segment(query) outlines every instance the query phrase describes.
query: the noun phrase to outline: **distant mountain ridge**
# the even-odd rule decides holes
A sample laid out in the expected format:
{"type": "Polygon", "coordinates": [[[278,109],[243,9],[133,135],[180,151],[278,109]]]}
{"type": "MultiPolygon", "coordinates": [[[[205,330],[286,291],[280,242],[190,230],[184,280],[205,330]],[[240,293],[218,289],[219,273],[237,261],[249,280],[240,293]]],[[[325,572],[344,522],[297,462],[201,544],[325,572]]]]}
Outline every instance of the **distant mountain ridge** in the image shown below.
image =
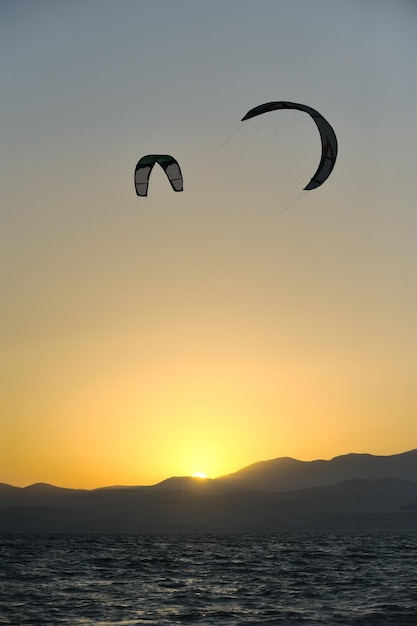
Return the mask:
{"type": "Polygon", "coordinates": [[[269,491],[287,491],[334,484],[354,478],[373,479],[388,477],[417,481],[417,449],[402,453],[388,456],[381,456],[354,453],[338,456],[330,460],[301,461],[288,457],[282,457],[267,461],[262,461],[248,466],[234,473],[222,477],[216,480],[269,491]]]}
{"type": "Polygon", "coordinates": [[[304,530],[417,529],[417,449],[405,453],[382,457],[368,454],[349,454],[326,461],[299,461],[286,457],[255,463],[232,474],[211,480],[194,479],[190,477],[172,477],[152,486],[117,486],[94,489],[65,489],[41,483],[21,488],[0,483],[0,533],[34,533],[89,532],[93,533],[198,532],[269,532],[287,530],[304,530]]]}

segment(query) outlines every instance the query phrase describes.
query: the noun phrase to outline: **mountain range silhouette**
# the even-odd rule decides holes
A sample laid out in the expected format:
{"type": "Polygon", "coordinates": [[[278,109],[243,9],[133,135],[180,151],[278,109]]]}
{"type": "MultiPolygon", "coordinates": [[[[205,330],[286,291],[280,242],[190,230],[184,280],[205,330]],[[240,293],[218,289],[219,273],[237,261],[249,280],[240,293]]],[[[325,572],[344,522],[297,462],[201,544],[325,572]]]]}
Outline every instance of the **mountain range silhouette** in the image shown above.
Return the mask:
{"type": "Polygon", "coordinates": [[[202,479],[187,477],[172,477],[152,486],[113,486],[90,490],[62,488],[41,483],[22,488],[0,483],[0,533],[163,533],[186,532],[276,532],[280,531],[417,529],[417,449],[402,453],[389,456],[377,456],[369,454],[348,454],[328,460],[302,461],[286,457],[255,463],[231,474],[214,479],[202,479]]]}

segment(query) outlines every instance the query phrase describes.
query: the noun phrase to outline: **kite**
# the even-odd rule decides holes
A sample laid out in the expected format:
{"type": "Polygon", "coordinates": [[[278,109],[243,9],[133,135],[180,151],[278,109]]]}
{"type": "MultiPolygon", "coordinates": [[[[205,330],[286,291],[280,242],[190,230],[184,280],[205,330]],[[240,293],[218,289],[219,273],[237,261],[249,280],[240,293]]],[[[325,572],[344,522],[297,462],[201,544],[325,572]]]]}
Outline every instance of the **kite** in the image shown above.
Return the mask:
{"type": "Polygon", "coordinates": [[[150,175],[155,164],[158,163],[165,172],[174,191],[178,192],[183,191],[183,179],[180,167],[177,161],[172,156],[166,155],[148,155],[141,158],[137,164],[135,169],[134,178],[136,192],[138,196],[147,196],[150,175]]]}
{"type": "Polygon", "coordinates": [[[252,109],[240,121],[244,121],[267,112],[284,109],[294,109],[305,112],[311,116],[315,122],[320,134],[322,146],[321,159],[318,168],[310,181],[303,190],[310,190],[315,189],[324,183],[330,175],[334,167],[336,160],[338,148],[336,135],[333,129],[327,120],[316,110],[306,105],[283,101],[273,102],[260,105],[252,109]]]}

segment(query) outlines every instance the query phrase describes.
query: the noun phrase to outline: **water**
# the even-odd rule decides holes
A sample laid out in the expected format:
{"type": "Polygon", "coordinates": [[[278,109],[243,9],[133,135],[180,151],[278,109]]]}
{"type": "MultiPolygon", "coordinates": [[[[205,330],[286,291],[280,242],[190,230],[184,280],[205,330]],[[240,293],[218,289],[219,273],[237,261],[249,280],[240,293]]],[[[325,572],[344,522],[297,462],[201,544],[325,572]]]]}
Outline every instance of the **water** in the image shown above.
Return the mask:
{"type": "Polygon", "coordinates": [[[417,533],[380,533],[309,533],[246,535],[71,535],[42,536],[14,535],[0,536],[0,624],[16,626],[105,625],[231,625],[326,625],[397,626],[417,624],[417,533]]]}

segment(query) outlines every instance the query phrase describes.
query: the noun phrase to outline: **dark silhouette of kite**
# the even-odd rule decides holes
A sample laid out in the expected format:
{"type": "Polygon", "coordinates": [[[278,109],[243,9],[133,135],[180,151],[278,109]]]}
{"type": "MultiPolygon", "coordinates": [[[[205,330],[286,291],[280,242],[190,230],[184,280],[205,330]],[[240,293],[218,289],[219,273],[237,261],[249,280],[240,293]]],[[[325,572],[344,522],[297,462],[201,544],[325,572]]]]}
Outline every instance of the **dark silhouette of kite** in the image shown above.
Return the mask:
{"type": "Polygon", "coordinates": [[[134,179],[136,192],[138,196],[147,196],[150,176],[155,163],[159,164],[165,172],[174,191],[178,192],[183,190],[183,179],[180,167],[177,161],[171,155],[146,155],[140,159],[135,168],[134,179]]]}
{"type": "Polygon", "coordinates": [[[267,112],[284,109],[293,109],[305,112],[311,116],[315,122],[320,134],[322,146],[321,159],[318,168],[310,181],[304,189],[309,190],[315,189],[324,183],[330,175],[334,167],[338,151],[337,140],[334,130],[326,119],[316,110],[306,105],[282,101],[271,102],[260,105],[252,109],[240,121],[244,121],[267,112]]]}

